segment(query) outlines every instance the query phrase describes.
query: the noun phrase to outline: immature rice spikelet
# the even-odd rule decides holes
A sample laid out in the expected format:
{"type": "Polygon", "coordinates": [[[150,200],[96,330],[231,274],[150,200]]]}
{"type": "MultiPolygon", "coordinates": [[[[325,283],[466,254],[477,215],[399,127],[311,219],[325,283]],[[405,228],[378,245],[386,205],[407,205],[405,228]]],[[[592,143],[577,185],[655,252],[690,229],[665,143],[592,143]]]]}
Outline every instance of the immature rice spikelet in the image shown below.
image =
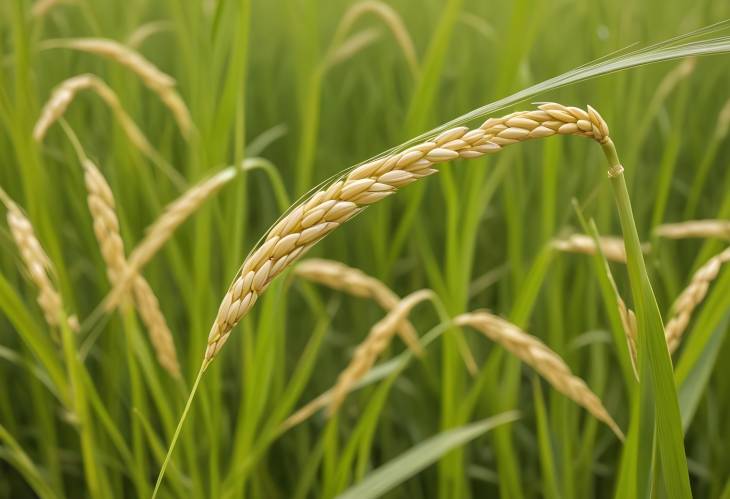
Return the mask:
{"type": "MultiPolygon", "coordinates": [[[[83,157],[82,162],[88,195],[87,200],[92,217],[94,230],[107,270],[109,280],[112,284],[124,273],[127,266],[123,243],[120,233],[113,194],[106,180],[93,162],[83,157]]],[[[153,291],[145,279],[140,275],[136,275],[133,284],[133,294],[139,314],[148,331],[160,365],[176,378],[181,376],[173,339],[153,291]]]]}
{"type": "MultiPolygon", "coordinates": [[[[579,253],[591,255],[596,254],[596,245],[594,239],[588,235],[580,234],[575,234],[563,239],[557,239],[552,241],[552,246],[559,251],[573,253],[579,253]]],[[[626,253],[623,239],[619,237],[602,236],[599,240],[603,254],[610,261],[626,263],[626,253]]]]}
{"type": "MultiPolygon", "coordinates": [[[[310,258],[300,263],[295,267],[294,272],[297,276],[316,283],[321,284],[336,290],[344,291],[352,295],[373,300],[385,310],[390,311],[399,304],[400,298],[381,281],[364,273],[360,270],[332,260],[310,258]]],[[[414,353],[421,354],[422,350],[415,329],[406,318],[396,329],[401,338],[414,353]]]]}
{"type": "Polygon", "coordinates": [[[233,328],[250,310],[271,281],[312,246],[367,206],[395,193],[398,189],[438,171],[433,167],[438,164],[459,158],[470,159],[497,152],[505,146],[526,140],[556,135],[579,135],[592,138],[602,144],[609,141],[608,127],[598,113],[589,106],[587,111],[554,103],[540,105],[538,110],[518,112],[499,118],[489,118],[481,127],[471,130],[465,127],[450,129],[427,141],[359,166],[297,205],[269,230],[261,246],[248,256],[223,299],[209,336],[204,362],[207,366],[220,350],[233,328]]]}
{"type": "Polygon", "coordinates": [[[656,227],[655,232],[658,236],[671,239],[700,238],[709,238],[730,239],[730,220],[693,220],[678,223],[661,225],[656,227]]]}
{"type": "Polygon", "coordinates": [[[354,384],[362,378],[372,367],[378,358],[388,346],[399,324],[401,324],[417,304],[426,300],[433,296],[433,292],[429,290],[420,290],[409,295],[402,300],[380,321],[372,327],[368,336],[357,348],[350,363],[339,376],[336,384],[331,391],[329,410],[330,414],[335,413],[354,384]]]}
{"type": "Polygon", "coordinates": [[[114,61],[127,68],[139,76],[145,85],[155,92],[172,113],[176,120],[180,129],[184,136],[188,136],[192,126],[189,111],[175,89],[176,81],[170,76],[160,70],[153,64],[139,53],[124,45],[113,40],[100,38],[79,38],[75,39],[68,39],[50,40],[44,44],[49,48],[68,48],[98,55],[114,61]]]}
{"type": "MultiPolygon", "coordinates": [[[[25,216],[20,207],[0,188],[0,199],[7,208],[7,221],[12,235],[30,279],[38,289],[37,301],[47,323],[53,327],[59,327],[65,315],[62,299],[54,285],[49,274],[53,274],[53,265],[37,238],[30,220],[25,216]]],[[[73,330],[77,331],[79,327],[77,318],[72,316],[67,319],[68,326],[73,330]]]]}
{"type": "Polygon", "coordinates": [[[159,154],[150,144],[144,135],[124,109],[115,93],[103,80],[92,74],[83,74],[69,78],[56,87],[41,111],[41,115],[34,127],[33,136],[36,141],[41,142],[45,136],[50,126],[63,116],[68,107],[79,91],[89,89],[95,92],[111,109],[125,133],[133,144],[144,154],[155,162],[161,161],[159,154]]]}
{"type": "Polygon", "coordinates": [[[688,286],[682,292],[672,306],[673,315],[665,327],[665,335],[670,353],[675,352],[680,343],[682,336],[688,325],[693,312],[706,296],[710,285],[720,272],[722,265],[730,260],[730,246],[723,251],[713,257],[695,272],[688,286]]]}
{"type": "Polygon", "coordinates": [[[595,417],[609,426],[614,433],[623,441],[624,434],[605,408],[597,395],[593,393],[583,380],[573,374],[562,358],[549,348],[536,337],[529,335],[513,324],[487,312],[478,311],[461,315],[454,319],[454,323],[461,326],[469,326],[484,334],[489,338],[502,346],[534,369],[542,376],[557,390],[565,395],[584,408],[595,417]]]}

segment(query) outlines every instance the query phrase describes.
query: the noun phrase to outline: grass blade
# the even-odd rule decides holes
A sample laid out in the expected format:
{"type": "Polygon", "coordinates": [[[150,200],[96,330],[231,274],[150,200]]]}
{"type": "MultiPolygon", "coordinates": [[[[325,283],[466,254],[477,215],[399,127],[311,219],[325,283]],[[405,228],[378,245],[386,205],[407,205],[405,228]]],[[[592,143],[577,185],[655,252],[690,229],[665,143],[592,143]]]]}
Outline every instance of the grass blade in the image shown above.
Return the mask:
{"type": "Polygon", "coordinates": [[[495,416],[476,423],[443,432],[417,445],[366,476],[364,480],[337,497],[340,499],[371,499],[379,497],[435,462],[448,452],[461,446],[485,433],[495,427],[518,420],[518,414],[512,411],[495,416]]]}

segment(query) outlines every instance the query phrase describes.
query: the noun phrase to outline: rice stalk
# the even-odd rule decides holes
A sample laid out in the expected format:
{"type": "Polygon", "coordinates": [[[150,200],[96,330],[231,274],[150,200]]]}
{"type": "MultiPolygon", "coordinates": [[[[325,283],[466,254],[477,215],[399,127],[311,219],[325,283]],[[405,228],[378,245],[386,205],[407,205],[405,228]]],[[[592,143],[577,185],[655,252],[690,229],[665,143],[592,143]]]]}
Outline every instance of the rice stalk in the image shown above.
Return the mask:
{"type": "Polygon", "coordinates": [[[702,238],[707,238],[730,239],[730,220],[719,220],[707,219],[705,220],[692,220],[678,223],[658,225],[655,229],[655,234],[661,237],[671,239],[702,238]]]}
{"type": "Polygon", "coordinates": [[[30,221],[19,207],[1,187],[0,189],[0,200],[5,205],[7,221],[14,241],[18,249],[29,278],[38,289],[37,302],[47,323],[53,328],[60,328],[64,319],[71,330],[79,331],[78,319],[73,315],[66,318],[62,299],[52,280],[52,276],[55,272],[51,261],[40,244],[30,221]]]}
{"type": "MultiPolygon", "coordinates": [[[[295,266],[294,274],[299,277],[318,284],[359,297],[373,300],[386,311],[391,311],[399,305],[402,299],[383,282],[357,269],[336,261],[331,260],[310,258],[295,266]]],[[[423,353],[417,334],[409,320],[405,319],[397,326],[396,331],[404,342],[415,354],[419,355],[423,353]]]]}
{"type": "Polygon", "coordinates": [[[155,65],[131,48],[113,40],[101,38],[74,38],[49,40],[42,44],[43,49],[60,48],[65,48],[97,55],[116,62],[136,74],[148,88],[157,94],[161,101],[166,105],[173,115],[183,136],[189,137],[192,127],[192,121],[187,107],[175,89],[176,82],[174,78],[158,69],[155,65]]]}
{"type": "MultiPolygon", "coordinates": [[[[571,253],[578,253],[590,255],[595,255],[597,251],[595,240],[590,236],[583,234],[574,234],[562,239],[556,239],[551,242],[552,247],[559,251],[571,253]]],[[[604,256],[610,261],[621,263],[626,263],[626,254],[623,239],[615,236],[601,236],[599,242],[604,256]]]]}
{"type": "Polygon", "coordinates": [[[544,103],[537,110],[516,112],[501,118],[489,118],[478,128],[459,127],[447,130],[425,142],[360,165],[312,194],[295,206],[268,231],[261,245],[247,257],[223,299],[209,335],[204,361],[206,366],[213,360],[228,338],[234,326],[249,312],[271,281],[316,243],[369,205],[393,194],[400,188],[437,172],[434,166],[458,158],[469,159],[500,151],[505,146],[528,140],[556,135],[578,135],[592,138],[600,143],[608,141],[608,127],[598,113],[589,106],[587,111],[554,103],[544,103]]]}
{"type": "Polygon", "coordinates": [[[690,321],[694,310],[700,304],[707,294],[710,285],[720,272],[722,265],[730,261],[730,246],[710,259],[694,273],[689,284],[681,293],[672,306],[673,314],[665,326],[665,336],[670,353],[675,352],[690,321]]]}
{"type": "MultiPolygon", "coordinates": [[[[125,271],[127,263],[112,191],[102,174],[93,162],[87,158],[81,158],[88,196],[87,201],[93,221],[94,232],[100,248],[110,282],[114,283],[125,271]]],[[[161,311],[158,301],[152,289],[143,276],[137,274],[133,282],[133,296],[140,316],[148,332],[159,363],[166,370],[175,378],[180,378],[180,370],[172,334],[161,311]]]]}
{"type": "Polygon", "coordinates": [[[44,105],[39,118],[34,126],[33,137],[38,143],[43,140],[49,128],[62,117],[78,92],[89,89],[94,92],[109,106],[130,142],[155,164],[173,181],[179,185],[182,181],[179,175],[152,146],[145,136],[125,110],[115,92],[100,78],[92,74],[81,74],[65,80],[54,89],[50,98],[44,105]]]}
{"type": "Polygon", "coordinates": [[[573,374],[570,369],[560,356],[548,347],[536,337],[526,333],[513,324],[484,310],[460,315],[454,319],[454,323],[461,326],[469,326],[482,333],[493,341],[499,344],[535,370],[543,377],[558,391],[562,393],[582,407],[599,420],[605,423],[616,435],[620,440],[624,441],[624,434],[605,408],[599,397],[586,385],[585,381],[573,374]]]}

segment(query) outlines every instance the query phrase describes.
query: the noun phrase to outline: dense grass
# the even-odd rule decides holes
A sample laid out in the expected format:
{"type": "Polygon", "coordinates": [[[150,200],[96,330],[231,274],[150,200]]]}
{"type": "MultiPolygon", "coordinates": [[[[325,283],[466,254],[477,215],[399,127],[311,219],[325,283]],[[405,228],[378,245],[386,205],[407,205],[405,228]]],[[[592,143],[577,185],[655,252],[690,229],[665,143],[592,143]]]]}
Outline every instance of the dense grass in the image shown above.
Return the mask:
{"type": "MultiPolygon", "coordinates": [[[[637,42],[645,45],[730,18],[730,5],[720,1],[482,2],[467,0],[390,1],[415,44],[416,68],[386,25],[372,13],[357,21],[350,34],[364,33],[366,43],[338,57],[332,41],[341,18],[354,2],[314,0],[78,1],[57,5],[42,18],[32,17],[28,0],[7,0],[0,4],[0,185],[25,209],[54,265],[67,312],[79,314],[83,327],[79,336],[66,329],[55,336],[45,323],[5,223],[0,228],[0,497],[148,497],[205,349],[207,335],[222,296],[244,257],[291,201],[331,175],[463,113],[637,42]],[[255,155],[271,162],[242,174],[192,217],[144,270],[171,327],[186,381],[174,381],[156,362],[146,334],[133,312],[99,316],[97,306],[110,289],[88,212],[81,165],[62,127],[55,125],[42,145],[33,142],[31,130],[54,85],[84,71],[104,77],[153,145],[190,185],[225,166],[255,155]],[[138,50],[175,78],[197,129],[186,141],[161,101],[125,68],[92,55],[58,49],[40,50],[44,39],[99,36],[125,42],[142,24],[164,21],[138,50]]],[[[380,380],[349,396],[336,418],[322,414],[282,434],[276,428],[291,412],[329,388],[382,311],[376,305],[286,277],[277,279],[205,374],[161,489],[163,497],[335,497],[410,449],[409,472],[386,497],[683,497],[686,474],[695,497],[730,497],[730,367],[721,361],[730,354],[730,271],[722,271],[690,325],[685,342],[673,358],[675,375],[661,348],[661,323],[694,270],[728,243],[714,240],[668,241],[652,237],[652,226],[700,217],[730,219],[729,137],[717,133],[718,114],[730,97],[730,58],[720,55],[696,60],[694,66],[677,61],[638,68],[551,91],[536,98],[600,109],[622,158],[638,236],[654,246],[646,258],[647,283],[620,185],[607,180],[605,161],[596,143],[575,138],[553,138],[512,147],[492,158],[446,164],[440,174],[371,208],[314,248],[310,254],[344,262],[378,277],[402,296],[423,287],[435,290],[447,316],[487,307],[542,339],[585,379],[628,435],[625,443],[505,352],[471,331],[462,331],[480,368],[475,376],[466,371],[455,336],[432,306],[422,305],[411,319],[421,335],[433,338],[425,357],[414,359],[395,341],[388,356],[402,358],[380,380]],[[602,235],[627,233],[630,265],[611,264],[612,275],[640,321],[639,373],[648,383],[636,383],[602,259],[553,252],[549,240],[573,231],[589,231],[591,218],[602,235]],[[489,417],[518,409],[519,420],[493,428],[489,417]],[[426,459],[449,442],[458,447],[440,458],[426,459]],[[686,456],[681,455],[680,416],[686,456]]],[[[181,187],[134,148],[101,100],[84,92],[68,107],[67,122],[112,185],[128,253],[181,187]]]]}

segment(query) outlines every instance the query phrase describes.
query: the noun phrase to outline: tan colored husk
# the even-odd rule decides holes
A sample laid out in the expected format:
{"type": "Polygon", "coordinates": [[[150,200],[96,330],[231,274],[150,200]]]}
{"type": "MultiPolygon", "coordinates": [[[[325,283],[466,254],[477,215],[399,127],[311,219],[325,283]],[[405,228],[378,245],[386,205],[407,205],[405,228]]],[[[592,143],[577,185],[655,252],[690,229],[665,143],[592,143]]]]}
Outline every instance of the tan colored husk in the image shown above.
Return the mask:
{"type": "Polygon", "coordinates": [[[460,315],[454,319],[454,323],[461,326],[469,326],[482,333],[494,342],[498,343],[521,360],[534,369],[556,389],[584,408],[595,417],[609,426],[619,439],[624,440],[624,434],[603,405],[600,399],[586,384],[581,378],[573,374],[563,359],[543,343],[536,337],[526,333],[515,325],[490,313],[481,311],[460,315]]]}
{"type": "MultiPolygon", "coordinates": [[[[36,235],[32,225],[19,206],[0,187],[0,199],[6,207],[7,211],[6,215],[9,228],[29,277],[38,290],[37,301],[46,321],[50,326],[55,328],[59,327],[66,316],[62,299],[60,294],[53,283],[51,276],[55,272],[51,261],[43,249],[36,235]]],[[[78,331],[79,327],[78,321],[75,316],[71,316],[66,319],[70,330],[78,331]]]]}
{"type": "MultiPolygon", "coordinates": [[[[595,242],[593,238],[587,235],[581,234],[574,234],[566,238],[553,240],[552,247],[562,252],[577,253],[592,255],[596,254],[597,250],[595,242]]],[[[610,261],[624,263],[627,261],[623,238],[611,236],[602,236],[599,240],[603,254],[610,261]]]]}
{"type": "Polygon", "coordinates": [[[223,299],[210,332],[203,363],[207,366],[218,353],[235,325],[251,310],[259,296],[273,279],[296,260],[313,245],[366,207],[394,193],[400,188],[438,171],[433,166],[458,158],[470,159],[497,152],[507,145],[531,139],[557,135],[581,135],[604,143],[609,140],[608,126],[598,113],[589,106],[587,110],[547,102],[539,106],[539,110],[516,112],[501,118],[490,118],[478,128],[457,127],[443,132],[429,140],[399,152],[362,164],[339,179],[322,188],[294,207],[269,230],[261,245],[247,257],[223,299]]]}
{"type": "Polygon", "coordinates": [[[147,281],[141,275],[134,278],[133,293],[137,309],[142,320],[146,327],[158,361],[163,368],[175,378],[181,378],[180,368],[172,335],[155,294],[147,281]]]}
{"type": "Polygon", "coordinates": [[[434,293],[430,290],[421,290],[410,294],[404,298],[381,320],[372,327],[367,337],[356,349],[351,361],[339,376],[336,385],[332,388],[329,400],[329,413],[332,414],[339,408],[347,394],[352,388],[372,367],[379,356],[383,353],[390,343],[398,327],[407,317],[412,309],[418,304],[431,298],[434,293]]]}
{"type": "Polygon", "coordinates": [[[145,85],[158,95],[163,102],[171,111],[183,135],[187,137],[191,131],[192,125],[189,111],[175,89],[176,82],[171,76],[163,72],[140,54],[132,49],[116,41],[102,38],[76,38],[51,40],[43,44],[47,48],[64,48],[76,50],[101,56],[116,62],[138,75],[145,85]]]}
{"type": "MultiPolygon", "coordinates": [[[[400,297],[381,281],[364,273],[360,270],[332,260],[310,258],[295,266],[294,272],[298,277],[356,296],[373,300],[386,311],[392,311],[401,301],[400,297]]],[[[397,326],[397,331],[401,338],[412,351],[419,355],[423,353],[416,331],[409,320],[405,319],[397,326]]]]}
{"type": "Polygon", "coordinates": [[[144,154],[155,162],[162,161],[159,154],[150,144],[144,135],[124,109],[115,93],[103,80],[92,74],[82,74],[70,78],[64,81],[55,88],[51,96],[42,109],[41,114],[34,127],[33,136],[36,141],[41,142],[44,138],[49,128],[62,117],[78,92],[88,89],[96,93],[111,109],[125,133],[133,144],[144,154]]]}
{"type": "Polygon", "coordinates": [[[709,238],[730,239],[730,220],[716,220],[708,219],[706,220],[694,220],[677,223],[660,225],[655,228],[655,234],[663,238],[674,239],[697,238],[709,238]]]}
{"type": "MultiPolygon", "coordinates": [[[[87,199],[90,212],[92,216],[94,230],[107,270],[109,280],[112,284],[124,273],[127,266],[123,242],[120,233],[113,194],[106,180],[93,162],[87,158],[83,158],[82,163],[88,195],[87,199]]],[[[181,376],[173,339],[153,290],[140,274],[134,277],[133,294],[137,309],[147,329],[160,365],[176,378],[181,376]]]]}
{"type": "Polygon", "coordinates": [[[695,272],[689,284],[681,293],[672,306],[673,315],[665,326],[665,336],[670,353],[675,352],[688,325],[695,309],[704,299],[712,282],[718,275],[723,264],[730,261],[730,246],[723,251],[713,257],[695,272]]]}

